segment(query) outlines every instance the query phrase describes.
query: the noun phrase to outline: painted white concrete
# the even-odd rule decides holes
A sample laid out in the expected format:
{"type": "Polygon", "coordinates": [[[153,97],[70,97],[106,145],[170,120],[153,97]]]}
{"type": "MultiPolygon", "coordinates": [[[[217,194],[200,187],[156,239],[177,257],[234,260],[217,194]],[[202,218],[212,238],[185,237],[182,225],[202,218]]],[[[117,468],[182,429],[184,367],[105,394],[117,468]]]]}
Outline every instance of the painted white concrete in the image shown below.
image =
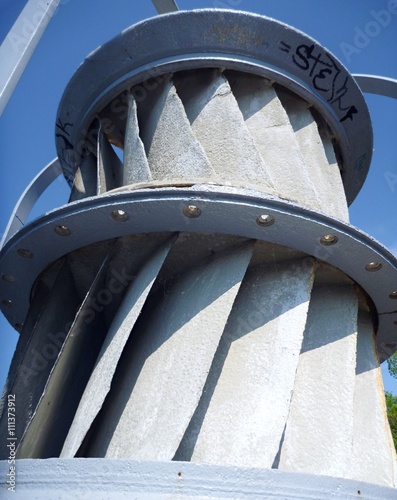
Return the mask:
{"type": "Polygon", "coordinates": [[[271,468],[278,451],[288,413],[308,310],[314,273],[313,264],[308,258],[303,260],[251,269],[245,278],[223,336],[209,376],[210,382],[206,384],[207,391],[203,395],[201,405],[204,412],[208,404],[192,457],[193,462],[271,468]]]}
{"type": "Polygon", "coordinates": [[[182,103],[171,81],[168,81],[157,89],[146,99],[151,102],[145,103],[147,112],[143,121],[142,134],[152,175],[156,180],[173,179],[208,178],[212,176],[213,170],[201,146],[191,128],[182,103]]]}
{"type": "Polygon", "coordinates": [[[103,345],[95,367],[84,392],[60,456],[66,458],[73,458],[101,408],[110,388],[114,373],[123,350],[133,327],[141,311],[146,299],[170,249],[172,241],[169,241],[159,249],[141,269],[138,275],[131,284],[113,321],[103,345]]]}
{"type": "Polygon", "coordinates": [[[124,156],[123,185],[126,185],[153,180],[150,170],[144,146],[139,134],[139,127],[137,115],[137,108],[135,100],[133,96],[129,93],[128,100],[128,113],[125,133],[124,156]]]}
{"type": "Polygon", "coordinates": [[[298,366],[291,404],[281,451],[279,468],[289,470],[342,477],[350,477],[351,459],[351,445],[353,437],[353,412],[355,377],[357,326],[357,299],[352,286],[315,285],[313,289],[306,328],[298,366]]]}
{"type": "Polygon", "coordinates": [[[370,313],[360,312],[359,317],[357,347],[357,362],[354,401],[354,418],[353,449],[351,473],[350,477],[357,479],[388,486],[395,486],[396,453],[387,419],[383,383],[375,345],[374,330],[370,313]]]}
{"type": "Polygon", "coordinates": [[[253,242],[243,245],[236,247],[228,252],[221,252],[209,261],[183,274],[167,292],[156,306],[148,321],[140,332],[133,332],[135,340],[124,354],[120,384],[115,387],[104,414],[89,452],[90,456],[113,458],[135,458],[143,460],[172,460],[200,398],[213,358],[252,254],[253,242]]]}
{"type": "Polygon", "coordinates": [[[193,131],[202,146],[209,161],[216,173],[215,178],[227,182],[242,183],[249,185],[261,186],[266,192],[273,192],[272,185],[265,163],[258,152],[246,126],[242,115],[228,82],[224,76],[215,70],[208,70],[199,75],[194,74],[183,79],[181,83],[177,85],[177,90],[182,100],[193,131]]]}

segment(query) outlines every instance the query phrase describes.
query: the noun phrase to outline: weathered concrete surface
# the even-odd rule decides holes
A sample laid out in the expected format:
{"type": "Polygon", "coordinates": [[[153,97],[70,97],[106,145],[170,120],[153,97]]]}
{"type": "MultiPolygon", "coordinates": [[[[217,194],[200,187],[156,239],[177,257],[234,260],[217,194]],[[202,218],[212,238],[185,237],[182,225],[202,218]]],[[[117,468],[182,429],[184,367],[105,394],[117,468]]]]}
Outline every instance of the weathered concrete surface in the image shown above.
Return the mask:
{"type": "Polygon", "coordinates": [[[258,152],[247,128],[229,84],[224,76],[215,70],[208,70],[185,77],[177,86],[177,90],[182,100],[193,131],[202,146],[209,161],[216,173],[215,178],[225,182],[240,183],[265,188],[267,192],[273,192],[271,180],[265,164],[258,152]]]}
{"type": "Polygon", "coordinates": [[[80,166],[77,170],[74,179],[74,181],[69,200],[69,202],[77,201],[86,197],[97,195],[97,159],[94,154],[90,152],[84,157],[80,166]]]}
{"type": "Polygon", "coordinates": [[[353,418],[357,329],[357,298],[352,286],[315,285],[313,289],[306,329],[298,366],[291,404],[280,455],[279,469],[329,475],[340,477],[351,477],[351,463],[353,431],[353,418]]]}
{"type": "Polygon", "coordinates": [[[104,342],[96,364],[83,394],[74,419],[64,445],[60,456],[66,458],[74,457],[89,429],[100,410],[109,391],[116,367],[131,331],[140,313],[153,284],[172,244],[172,240],[170,240],[153,254],[147,263],[141,269],[138,275],[129,287],[113,321],[104,342]]]}
{"type": "Polygon", "coordinates": [[[61,450],[81,397],[95,363],[106,333],[106,326],[100,313],[93,314],[92,303],[105,286],[105,281],[109,260],[110,251],[97,273],[68,331],[51,334],[46,349],[59,349],[59,353],[48,377],[43,392],[30,421],[23,435],[18,444],[18,457],[29,458],[39,458],[58,457],[61,450]]]}
{"type": "MultiPolygon", "coordinates": [[[[76,310],[80,304],[74,286],[70,270],[65,261],[60,269],[50,294],[46,298],[44,303],[40,304],[41,308],[27,340],[21,338],[21,347],[24,352],[18,352],[18,346],[15,355],[15,363],[12,364],[4,390],[3,398],[7,402],[7,394],[15,394],[17,422],[15,437],[18,444],[31,419],[44,391],[46,383],[74,318],[76,310]]],[[[7,404],[4,405],[0,420],[0,435],[5,437],[0,442],[0,458],[5,458],[9,455],[5,436],[7,436],[7,404]]]]}
{"type": "Polygon", "coordinates": [[[88,452],[89,456],[116,458],[131,458],[165,460],[172,459],[198,403],[216,350],[252,254],[253,241],[213,257],[201,265],[193,268],[178,279],[155,302],[157,306],[148,305],[144,324],[140,324],[127,345],[113,384],[113,390],[101,414],[94,438],[88,452]]]}
{"type": "Polygon", "coordinates": [[[111,146],[105,134],[104,128],[101,123],[98,134],[97,153],[97,194],[102,194],[123,185],[123,166],[117,155],[111,146]]]}
{"type": "Polygon", "coordinates": [[[124,146],[123,179],[123,185],[127,185],[135,183],[143,182],[152,180],[152,176],[150,170],[144,146],[139,134],[139,127],[137,113],[137,108],[135,100],[133,96],[129,93],[128,98],[128,113],[125,133],[124,146]]]}
{"type": "Polygon", "coordinates": [[[387,419],[383,383],[375,345],[374,331],[370,314],[366,312],[360,312],[358,326],[357,353],[357,359],[354,402],[354,422],[353,445],[352,464],[350,477],[376,484],[395,486],[396,453],[387,419]]]}
{"type": "Polygon", "coordinates": [[[195,136],[185,112],[183,105],[171,81],[169,81],[152,92],[144,105],[147,112],[142,119],[142,135],[152,175],[156,180],[173,179],[208,178],[212,176],[213,170],[200,144],[195,136]]]}
{"type": "Polygon", "coordinates": [[[335,158],[332,144],[329,137],[324,136],[324,144],[317,125],[306,103],[297,97],[284,97],[282,101],[295,134],[295,137],[302,155],[305,161],[307,174],[310,178],[310,182],[316,194],[316,203],[314,207],[324,213],[348,222],[349,218],[347,203],[341,176],[339,168],[335,158]]]}
{"type": "Polygon", "coordinates": [[[245,278],[229,319],[208,378],[201,400],[178,452],[178,459],[206,463],[271,468],[278,451],[288,412],[305,325],[314,273],[313,260],[308,258],[294,262],[251,269],[245,278]]]}

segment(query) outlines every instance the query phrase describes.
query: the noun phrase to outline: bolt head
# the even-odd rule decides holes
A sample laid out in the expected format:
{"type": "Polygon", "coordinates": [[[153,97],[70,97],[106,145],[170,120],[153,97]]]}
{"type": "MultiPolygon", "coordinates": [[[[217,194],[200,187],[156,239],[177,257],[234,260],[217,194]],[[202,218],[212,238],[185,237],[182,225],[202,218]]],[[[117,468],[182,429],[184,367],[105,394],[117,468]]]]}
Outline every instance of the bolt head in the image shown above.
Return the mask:
{"type": "Polygon", "coordinates": [[[256,223],[261,226],[266,227],[273,225],[275,221],[274,217],[270,215],[264,214],[262,214],[258,216],[256,220],[256,223]]]}
{"type": "Polygon", "coordinates": [[[114,220],[120,222],[124,222],[128,220],[129,219],[129,215],[123,210],[119,209],[112,211],[111,215],[114,220]]]}
{"type": "Polygon", "coordinates": [[[9,283],[13,283],[17,280],[16,279],[13,275],[3,274],[2,273],[1,278],[2,280],[9,283]]]}
{"type": "Polygon", "coordinates": [[[29,250],[27,249],[21,248],[17,250],[18,255],[24,258],[31,258],[33,257],[33,253],[29,250]]]}
{"type": "Polygon", "coordinates": [[[63,225],[59,225],[54,228],[54,230],[58,235],[63,236],[69,236],[71,233],[71,231],[67,226],[63,225]]]}
{"type": "Polygon", "coordinates": [[[382,264],[379,262],[374,261],[369,263],[365,266],[365,269],[370,272],[374,272],[378,271],[382,268],[382,264]]]}
{"type": "Polygon", "coordinates": [[[397,299],[397,290],[392,291],[389,295],[389,298],[393,299],[397,299]]]}
{"type": "Polygon", "coordinates": [[[183,209],[183,213],[186,217],[191,218],[198,218],[201,214],[201,209],[195,205],[188,205],[183,209]]]}
{"type": "Polygon", "coordinates": [[[324,235],[320,240],[320,243],[325,246],[330,246],[336,244],[338,241],[338,237],[334,235],[330,234],[326,234],[328,235],[324,235]]]}

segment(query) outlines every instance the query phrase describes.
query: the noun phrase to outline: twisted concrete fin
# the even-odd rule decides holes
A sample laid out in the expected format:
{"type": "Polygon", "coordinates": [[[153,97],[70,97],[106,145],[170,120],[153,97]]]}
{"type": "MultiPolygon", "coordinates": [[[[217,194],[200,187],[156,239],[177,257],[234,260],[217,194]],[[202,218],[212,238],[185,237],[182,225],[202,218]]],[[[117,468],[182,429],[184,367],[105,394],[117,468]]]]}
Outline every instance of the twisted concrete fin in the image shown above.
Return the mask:
{"type": "Polygon", "coordinates": [[[323,285],[315,283],[312,294],[302,348],[299,360],[290,409],[280,456],[279,468],[294,471],[344,477],[350,477],[353,433],[353,408],[357,336],[357,299],[353,286],[323,285]]]}
{"type": "MultiPolygon", "coordinates": [[[[18,422],[16,427],[15,440],[19,443],[34,414],[36,408],[45,389],[45,386],[68,330],[67,326],[74,318],[76,309],[80,304],[74,286],[68,263],[63,263],[50,293],[47,298],[34,327],[33,331],[25,347],[23,355],[19,357],[19,365],[14,376],[12,384],[8,389],[10,394],[15,394],[16,408],[15,412],[18,416],[18,422]],[[57,336],[57,343],[52,339],[57,336]]],[[[0,432],[2,436],[7,436],[7,412],[4,412],[0,421],[0,432]]],[[[8,457],[6,449],[6,440],[2,446],[0,455],[4,458],[8,457]]]]}
{"type": "Polygon", "coordinates": [[[269,174],[277,194],[306,206],[316,206],[316,198],[313,184],[307,171],[306,163],[301,153],[298,142],[288,116],[273,87],[264,78],[249,76],[231,72],[228,77],[232,89],[244,118],[246,126],[268,169],[269,174]]]}
{"type": "Polygon", "coordinates": [[[139,134],[139,127],[137,113],[137,107],[136,102],[133,96],[129,93],[128,98],[128,114],[127,118],[124,142],[124,158],[123,181],[123,185],[127,185],[142,182],[150,181],[152,178],[148,162],[143,144],[139,134]]]}
{"type": "Polygon", "coordinates": [[[97,299],[98,295],[105,289],[105,280],[112,251],[110,250],[103,262],[84,300],[79,308],[65,339],[63,335],[58,334],[51,337],[52,342],[55,346],[60,348],[58,356],[47,380],[43,393],[26,430],[19,443],[18,453],[23,458],[45,458],[59,455],[68,432],[80,400],[93,368],[106,333],[106,327],[103,320],[103,314],[93,309],[93,304],[97,299]]]}
{"type": "Polygon", "coordinates": [[[198,403],[217,347],[252,254],[253,242],[217,254],[206,263],[195,267],[176,279],[167,290],[161,290],[143,312],[143,318],[126,347],[118,372],[117,382],[113,385],[87,456],[104,456],[108,458],[131,458],[161,460],[172,459],[198,403]]]}
{"type": "Polygon", "coordinates": [[[202,148],[192,130],[181,101],[172,82],[168,80],[151,94],[151,111],[146,114],[142,134],[148,157],[149,164],[154,177],[159,180],[170,179],[211,178],[213,170],[202,148]]]}
{"type": "Polygon", "coordinates": [[[279,95],[286,110],[302,155],[305,162],[305,175],[308,180],[307,191],[308,200],[305,204],[337,218],[348,222],[349,218],[347,203],[339,167],[335,159],[332,144],[325,134],[321,138],[318,127],[306,102],[295,96],[280,92],[279,95]]]}
{"type": "Polygon", "coordinates": [[[228,82],[225,77],[216,70],[202,70],[197,73],[193,72],[187,74],[177,82],[177,88],[178,94],[181,98],[192,128],[216,174],[216,178],[226,182],[242,183],[246,185],[261,186],[268,191],[272,191],[272,184],[265,163],[258,152],[246,126],[241,112],[228,82]]]}
{"type": "Polygon", "coordinates": [[[357,359],[354,401],[354,427],[352,464],[350,478],[387,486],[395,486],[394,478],[396,463],[396,454],[387,418],[382,377],[376,350],[375,337],[371,316],[368,312],[360,311],[359,315],[357,347],[357,359]]]}
{"type": "Polygon", "coordinates": [[[77,170],[74,179],[74,181],[69,200],[69,203],[75,201],[91,196],[95,196],[97,193],[97,160],[95,156],[92,152],[88,152],[83,158],[81,165],[77,170]]]}
{"type": "Polygon", "coordinates": [[[175,458],[179,460],[189,460],[198,462],[249,467],[271,467],[278,450],[287,417],[306,320],[314,274],[313,258],[306,258],[295,261],[252,268],[245,277],[227,324],[207,380],[200,403],[190,424],[175,458]]]}
{"type": "Polygon", "coordinates": [[[154,253],[147,263],[143,266],[137,276],[129,287],[119,309],[116,314],[107,334],[99,355],[94,369],[86,386],[62,450],[61,457],[70,458],[74,457],[95,418],[100,410],[107,395],[120,357],[131,331],[139,315],[151,288],[174,240],[173,236],[154,253]]]}
{"type": "Polygon", "coordinates": [[[101,122],[98,134],[97,151],[97,182],[98,190],[97,194],[102,194],[123,185],[123,171],[122,164],[109,142],[107,138],[101,122]]]}

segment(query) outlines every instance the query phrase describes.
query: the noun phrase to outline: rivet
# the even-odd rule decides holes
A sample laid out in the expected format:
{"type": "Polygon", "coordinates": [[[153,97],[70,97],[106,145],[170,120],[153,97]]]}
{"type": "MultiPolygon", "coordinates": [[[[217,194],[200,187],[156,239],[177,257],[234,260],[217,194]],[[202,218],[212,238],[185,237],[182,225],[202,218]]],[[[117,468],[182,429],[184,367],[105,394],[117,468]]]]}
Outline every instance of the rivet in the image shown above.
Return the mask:
{"type": "Polygon", "coordinates": [[[14,326],[17,331],[22,331],[24,325],[20,323],[16,323],[14,326]]]}
{"type": "Polygon", "coordinates": [[[338,241],[338,237],[334,235],[330,234],[326,234],[328,235],[324,235],[320,240],[320,243],[325,246],[330,246],[336,244],[338,241]]]}
{"type": "Polygon", "coordinates": [[[29,250],[27,249],[21,248],[17,250],[18,255],[24,258],[31,258],[33,257],[33,253],[29,250]]]}
{"type": "Polygon", "coordinates": [[[368,263],[365,267],[366,270],[372,272],[378,271],[382,268],[382,264],[379,262],[374,262],[376,261],[368,263]]]}
{"type": "Polygon", "coordinates": [[[273,216],[265,214],[261,214],[263,215],[258,216],[256,220],[256,223],[261,226],[266,226],[264,227],[271,226],[273,223],[274,225],[275,220],[273,216]]]}
{"type": "Polygon", "coordinates": [[[114,220],[120,222],[124,222],[128,220],[129,219],[129,215],[123,210],[119,209],[112,211],[111,215],[114,220]]]}
{"type": "Polygon", "coordinates": [[[389,295],[389,298],[393,299],[397,299],[397,290],[394,290],[396,291],[392,291],[389,295]]]}
{"type": "Polygon", "coordinates": [[[201,214],[201,209],[194,205],[188,205],[183,209],[183,213],[186,217],[191,218],[198,218],[201,214]]]}
{"type": "Polygon", "coordinates": [[[3,274],[2,273],[1,278],[2,280],[9,283],[14,283],[16,280],[14,276],[13,275],[3,274]]]}
{"type": "Polygon", "coordinates": [[[2,303],[4,306],[11,307],[13,305],[11,300],[3,300],[2,303]]]}
{"type": "Polygon", "coordinates": [[[54,230],[58,235],[63,236],[69,236],[71,233],[71,231],[67,226],[63,225],[59,225],[54,228],[54,230]]]}

